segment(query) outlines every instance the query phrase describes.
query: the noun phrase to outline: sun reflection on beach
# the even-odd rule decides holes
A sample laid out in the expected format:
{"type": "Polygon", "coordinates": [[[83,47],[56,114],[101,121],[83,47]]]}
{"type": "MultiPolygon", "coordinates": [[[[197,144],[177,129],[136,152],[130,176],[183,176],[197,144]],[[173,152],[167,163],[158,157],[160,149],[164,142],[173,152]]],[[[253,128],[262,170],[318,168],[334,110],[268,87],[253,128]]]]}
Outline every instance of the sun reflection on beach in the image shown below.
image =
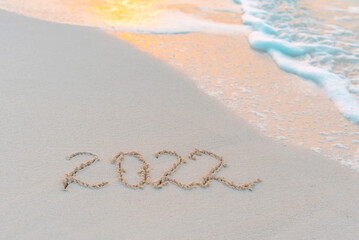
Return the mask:
{"type": "Polygon", "coordinates": [[[77,1],[76,5],[84,7],[92,16],[93,20],[99,19],[109,24],[113,23],[112,24],[120,22],[125,23],[132,23],[136,24],[143,23],[148,24],[152,22],[155,17],[163,10],[160,5],[161,0],[81,0],[77,1]]]}

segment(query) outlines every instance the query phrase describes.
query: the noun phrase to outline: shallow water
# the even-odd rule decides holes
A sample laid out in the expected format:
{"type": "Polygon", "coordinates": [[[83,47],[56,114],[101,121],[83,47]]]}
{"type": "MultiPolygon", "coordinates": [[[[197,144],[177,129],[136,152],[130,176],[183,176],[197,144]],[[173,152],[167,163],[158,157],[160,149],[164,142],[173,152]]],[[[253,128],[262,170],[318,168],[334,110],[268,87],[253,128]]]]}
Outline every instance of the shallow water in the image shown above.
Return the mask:
{"type": "Polygon", "coordinates": [[[359,84],[359,44],[357,24],[359,17],[358,13],[353,12],[353,16],[346,15],[347,24],[340,20],[343,14],[358,7],[359,3],[349,2],[338,4],[325,5],[320,1],[269,1],[244,1],[242,3],[244,23],[252,26],[255,31],[248,37],[253,48],[267,52],[282,69],[312,81],[325,89],[332,100],[344,116],[354,122],[359,123],[358,82],[359,84]],[[330,13],[339,9],[343,13],[336,16],[330,13]],[[341,23],[335,25],[336,20],[341,23]],[[330,7],[336,5],[337,8],[330,7]]]}
{"type": "Polygon", "coordinates": [[[84,0],[72,1],[68,0],[62,1],[54,0],[50,1],[38,0],[25,1],[13,0],[1,0],[0,7],[27,15],[53,21],[110,28],[119,31],[142,32],[152,34],[172,34],[196,32],[209,32],[235,34],[250,31],[238,22],[238,17],[254,30],[249,36],[249,41],[254,49],[267,52],[282,69],[312,81],[325,89],[343,115],[352,121],[359,123],[359,23],[359,3],[352,1],[332,1],[328,3],[321,0],[286,1],[282,0],[242,0],[226,1],[204,0],[84,0]]]}
{"type": "Polygon", "coordinates": [[[315,151],[342,161],[343,163],[359,169],[359,127],[359,73],[359,2],[344,0],[340,1],[306,0],[291,1],[277,0],[230,0],[226,1],[204,0],[68,0],[0,0],[0,8],[26,15],[50,21],[99,27],[119,33],[119,37],[127,40],[144,50],[174,65],[194,79],[198,86],[230,107],[266,134],[282,141],[303,145],[315,151]],[[314,83],[320,93],[323,89],[334,104],[328,107],[315,89],[304,85],[269,82],[265,78],[275,79],[278,74],[273,66],[264,60],[262,70],[256,69],[258,59],[254,56],[247,59],[243,58],[243,37],[247,38],[252,48],[269,55],[282,70],[292,73],[314,83]],[[335,111],[339,112],[353,123],[345,122],[335,111]],[[202,38],[198,33],[211,33],[202,38]],[[298,92],[295,88],[302,88],[298,92]],[[255,77],[250,75],[251,71],[255,77]]]}
{"type": "Polygon", "coordinates": [[[62,1],[54,0],[50,1],[38,0],[25,1],[13,0],[1,0],[0,7],[23,14],[52,21],[109,28],[119,31],[141,32],[151,34],[172,34],[198,32],[206,32],[234,34],[253,31],[249,36],[250,43],[253,48],[268,53],[283,70],[297,75],[314,82],[319,86],[324,88],[341,113],[355,123],[359,123],[359,11],[359,3],[347,0],[326,2],[322,0],[285,1],[281,0],[240,0],[226,1],[204,0],[84,0],[72,1],[68,0],[62,1]],[[240,23],[239,18],[252,29],[247,28],[240,23]]]}

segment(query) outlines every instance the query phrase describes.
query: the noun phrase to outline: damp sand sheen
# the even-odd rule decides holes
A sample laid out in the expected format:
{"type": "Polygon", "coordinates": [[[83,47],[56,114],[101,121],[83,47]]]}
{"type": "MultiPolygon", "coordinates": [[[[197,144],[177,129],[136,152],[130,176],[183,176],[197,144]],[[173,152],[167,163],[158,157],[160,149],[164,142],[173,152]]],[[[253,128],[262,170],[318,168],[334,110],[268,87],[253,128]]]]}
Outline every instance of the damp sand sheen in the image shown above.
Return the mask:
{"type": "MultiPolygon", "coordinates": [[[[0,137],[0,193],[0,239],[234,239],[358,239],[359,219],[358,201],[359,197],[358,172],[312,151],[285,141],[277,141],[267,137],[244,118],[201,90],[185,68],[202,76],[197,68],[187,68],[186,58],[178,48],[176,54],[165,54],[173,65],[169,65],[159,55],[149,54],[112,34],[97,28],[45,21],[0,10],[1,87],[0,92],[0,137]],[[126,172],[122,179],[131,186],[140,183],[144,175],[137,174],[144,165],[150,174],[151,183],[157,187],[162,186],[161,177],[166,172],[170,173],[178,156],[189,156],[195,147],[209,151],[195,161],[189,160],[165,180],[174,179],[183,184],[200,181],[220,162],[208,153],[223,157],[226,166],[215,175],[240,186],[261,179],[251,190],[238,191],[219,181],[211,181],[209,186],[187,190],[170,183],[157,189],[147,184],[141,189],[127,188],[119,178],[119,160],[124,157],[121,166],[126,172]],[[85,169],[76,171],[76,178],[91,187],[72,183],[63,191],[66,174],[93,159],[97,161],[85,169]],[[65,157],[78,152],[95,154],[80,154],[67,161],[65,157]],[[92,189],[91,184],[106,183],[103,187],[92,189]],[[162,149],[166,150],[157,158],[153,154],[162,149]],[[136,160],[134,156],[139,156],[146,162],[136,160]],[[133,156],[124,155],[132,152],[133,156]]],[[[236,73],[250,79],[288,79],[287,84],[295,84],[294,77],[275,69],[269,76],[268,67],[276,68],[270,57],[258,58],[260,54],[250,49],[248,44],[234,50],[253,64],[258,60],[262,67],[250,73],[246,67],[236,73]]],[[[203,18],[217,18],[221,24],[227,24],[231,15],[208,11],[203,18]]],[[[309,83],[303,83],[309,96],[316,96],[325,99],[326,94],[323,89],[316,92],[309,83]]],[[[221,34],[210,37],[216,44],[227,43],[233,38],[221,34]]],[[[132,32],[131,36],[121,33],[129,39],[135,38],[136,45],[148,37],[132,32]]],[[[204,42],[206,33],[192,33],[181,38],[194,36],[204,42]]],[[[207,68],[214,77],[219,65],[214,63],[207,68]]],[[[141,45],[150,49],[156,41],[141,45]]],[[[237,31],[241,35],[249,29],[243,27],[237,31]]],[[[256,89],[240,89],[245,94],[256,89]]],[[[177,45],[162,45],[169,50],[177,45]]],[[[334,108],[336,116],[341,119],[342,115],[334,108]]],[[[161,35],[162,38],[175,38],[169,35],[161,35]]],[[[347,136],[355,131],[344,130],[347,136]]],[[[347,129],[355,128],[348,122],[347,129]]],[[[302,117],[304,123],[311,119],[302,117]]],[[[262,99],[256,98],[251,105],[262,99]]],[[[208,54],[216,50],[209,48],[208,54]]]]}

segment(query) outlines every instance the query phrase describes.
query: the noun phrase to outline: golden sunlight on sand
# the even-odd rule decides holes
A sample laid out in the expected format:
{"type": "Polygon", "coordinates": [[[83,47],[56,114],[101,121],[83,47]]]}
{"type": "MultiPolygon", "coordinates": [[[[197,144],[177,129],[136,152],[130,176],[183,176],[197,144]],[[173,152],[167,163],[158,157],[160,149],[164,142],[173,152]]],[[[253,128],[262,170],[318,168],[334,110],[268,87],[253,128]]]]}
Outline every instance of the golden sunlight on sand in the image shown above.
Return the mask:
{"type": "Polygon", "coordinates": [[[99,19],[109,24],[119,22],[130,23],[135,24],[144,23],[149,24],[159,13],[163,11],[163,8],[160,6],[161,0],[80,0],[75,4],[85,7],[88,11],[94,18],[99,19]]]}

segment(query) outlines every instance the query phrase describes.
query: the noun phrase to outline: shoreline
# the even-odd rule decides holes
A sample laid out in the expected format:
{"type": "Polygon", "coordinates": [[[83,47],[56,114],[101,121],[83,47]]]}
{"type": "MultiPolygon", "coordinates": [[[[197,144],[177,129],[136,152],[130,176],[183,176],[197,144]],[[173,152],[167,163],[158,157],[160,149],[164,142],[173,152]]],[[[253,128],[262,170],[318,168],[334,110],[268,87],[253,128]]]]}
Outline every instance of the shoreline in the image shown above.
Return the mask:
{"type": "Polygon", "coordinates": [[[152,55],[191,78],[202,91],[219,101],[229,109],[250,124],[254,129],[275,140],[287,144],[297,145],[332,159],[359,171],[358,147],[359,125],[349,121],[338,111],[335,105],[328,97],[325,90],[316,85],[312,82],[281,70],[270,57],[263,53],[252,49],[245,34],[234,35],[199,33],[195,33],[171,36],[129,33],[111,33],[117,37],[130,43],[139,49],[152,55]]]}
{"type": "MultiPolygon", "coordinates": [[[[117,239],[121,237],[125,239],[191,239],[329,239],[356,239],[359,226],[357,200],[359,196],[358,173],[333,161],[306,150],[273,141],[254,130],[243,120],[198,89],[193,82],[184,75],[153,57],[116,38],[96,29],[46,22],[0,11],[1,85],[1,133],[0,190],[4,195],[0,208],[1,221],[0,238],[9,239],[117,239]],[[147,187],[143,191],[127,189],[119,183],[117,173],[109,161],[118,151],[139,151],[151,165],[155,174],[161,173],[162,164],[172,164],[168,157],[160,164],[152,155],[162,149],[173,150],[185,156],[194,148],[207,149],[223,157],[228,167],[218,174],[239,183],[243,183],[259,178],[263,180],[253,191],[236,191],[214,182],[209,188],[186,191],[170,185],[160,191],[147,187]],[[85,171],[78,177],[93,183],[107,178],[111,184],[101,189],[91,190],[72,184],[67,193],[61,190],[61,179],[84,160],[65,161],[66,156],[78,151],[88,151],[99,155],[102,160],[96,167],[85,171]]],[[[201,175],[212,167],[200,161],[200,169],[188,166],[174,176],[184,181],[201,175]]],[[[137,165],[127,167],[136,169],[137,165]]]]}
{"type": "MultiPolygon", "coordinates": [[[[268,52],[254,50],[249,43],[249,36],[253,33],[248,25],[243,25],[240,10],[230,14],[203,12],[192,9],[185,5],[177,6],[179,11],[186,13],[197,14],[213,23],[219,24],[217,30],[223,27],[228,30],[219,32],[206,30],[175,34],[159,34],[139,33],[122,31],[117,33],[108,23],[102,22],[102,17],[106,16],[116,22],[116,15],[111,7],[106,10],[101,8],[94,11],[70,5],[42,6],[37,13],[30,10],[34,8],[29,3],[15,9],[10,7],[19,5],[11,1],[9,5],[5,4],[0,7],[32,17],[46,21],[85,26],[90,26],[101,29],[121,39],[131,43],[142,51],[146,52],[178,70],[194,81],[197,86],[207,94],[215,98],[234,112],[256,129],[261,131],[265,135],[280,142],[298,145],[339,162],[346,166],[359,170],[359,125],[352,122],[345,118],[323,88],[317,85],[313,81],[282,71],[268,52]],[[228,23],[236,23],[236,30],[232,31],[222,25],[228,23]]],[[[94,6],[107,6],[107,4],[94,3],[94,6]]]]}

